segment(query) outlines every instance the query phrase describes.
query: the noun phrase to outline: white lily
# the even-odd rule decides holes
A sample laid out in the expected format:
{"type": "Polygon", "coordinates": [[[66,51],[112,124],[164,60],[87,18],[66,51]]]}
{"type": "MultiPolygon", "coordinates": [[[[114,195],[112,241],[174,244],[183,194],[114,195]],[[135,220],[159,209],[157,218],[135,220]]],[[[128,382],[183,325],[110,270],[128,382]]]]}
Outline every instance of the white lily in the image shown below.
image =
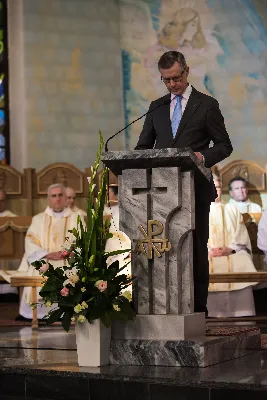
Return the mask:
{"type": "Polygon", "coordinates": [[[74,267],[70,269],[64,271],[64,276],[65,276],[69,279],[67,279],[63,282],[63,286],[65,286],[69,284],[75,287],[75,285],[79,280],[78,271],[76,267],[74,267]]]}

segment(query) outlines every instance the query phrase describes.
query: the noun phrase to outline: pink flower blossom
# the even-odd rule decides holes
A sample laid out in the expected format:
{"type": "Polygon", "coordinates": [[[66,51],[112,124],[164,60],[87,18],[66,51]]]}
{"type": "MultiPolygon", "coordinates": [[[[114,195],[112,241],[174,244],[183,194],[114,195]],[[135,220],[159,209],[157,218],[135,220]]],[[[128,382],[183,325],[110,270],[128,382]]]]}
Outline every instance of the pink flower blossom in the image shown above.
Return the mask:
{"type": "Polygon", "coordinates": [[[43,264],[40,268],[40,272],[43,273],[47,272],[48,268],[49,270],[49,265],[47,264],[43,264]]]}
{"type": "Polygon", "coordinates": [[[66,259],[64,258],[70,257],[68,256],[72,253],[66,250],[63,250],[61,253],[61,258],[66,259]]]}
{"type": "Polygon", "coordinates": [[[63,297],[67,297],[69,294],[69,289],[67,287],[63,287],[65,288],[61,289],[60,293],[63,297]]]}
{"type": "Polygon", "coordinates": [[[95,285],[99,290],[101,292],[105,291],[107,288],[107,281],[100,280],[96,282],[95,285]]]}

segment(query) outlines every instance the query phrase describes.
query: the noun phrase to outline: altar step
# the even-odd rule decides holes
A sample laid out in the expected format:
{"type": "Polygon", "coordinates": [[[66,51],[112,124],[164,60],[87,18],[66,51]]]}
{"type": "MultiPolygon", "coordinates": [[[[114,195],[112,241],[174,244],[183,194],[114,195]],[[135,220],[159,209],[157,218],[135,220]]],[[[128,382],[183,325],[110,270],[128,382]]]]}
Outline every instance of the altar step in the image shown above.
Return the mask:
{"type": "Polygon", "coordinates": [[[245,356],[254,352],[258,352],[261,346],[261,337],[259,329],[248,329],[239,333],[228,335],[205,336],[194,339],[170,341],[162,340],[153,340],[113,339],[111,342],[111,364],[120,365],[133,365],[146,366],[153,365],[175,367],[173,366],[192,367],[205,367],[230,360],[245,356]]]}

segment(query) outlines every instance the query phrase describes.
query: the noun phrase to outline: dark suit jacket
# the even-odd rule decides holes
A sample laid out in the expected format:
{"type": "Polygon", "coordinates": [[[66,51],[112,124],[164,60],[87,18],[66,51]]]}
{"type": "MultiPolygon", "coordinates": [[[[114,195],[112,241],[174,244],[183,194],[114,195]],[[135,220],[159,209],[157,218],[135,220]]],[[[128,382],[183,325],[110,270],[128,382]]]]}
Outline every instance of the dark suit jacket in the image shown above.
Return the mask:
{"type": "Polygon", "coordinates": [[[224,119],[219,108],[219,104],[215,99],[200,92],[192,87],[192,91],[185,109],[175,138],[173,139],[170,117],[170,105],[166,104],[166,100],[170,99],[170,94],[153,101],[150,106],[149,111],[160,105],[165,104],[160,107],[146,116],[145,122],[135,150],[149,149],[154,147],[158,149],[165,148],[182,148],[189,147],[195,152],[201,152],[205,159],[205,167],[211,167],[230,155],[233,149],[227,132],[224,123],[224,119]],[[213,147],[209,148],[210,141],[213,141],[213,147]]]}

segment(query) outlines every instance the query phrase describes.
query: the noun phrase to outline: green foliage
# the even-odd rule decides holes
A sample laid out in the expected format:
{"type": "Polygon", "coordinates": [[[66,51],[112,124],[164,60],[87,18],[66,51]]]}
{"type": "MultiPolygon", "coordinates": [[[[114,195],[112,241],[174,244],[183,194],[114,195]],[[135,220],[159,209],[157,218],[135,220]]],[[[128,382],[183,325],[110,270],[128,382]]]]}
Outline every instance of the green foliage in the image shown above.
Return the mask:
{"type": "MultiPolygon", "coordinates": [[[[100,165],[100,158],[105,143],[100,131],[100,146],[93,166],[91,170],[91,179],[89,183],[89,189],[87,211],[87,228],[80,217],[77,218],[77,227],[71,230],[64,246],[67,255],[65,255],[66,265],[55,269],[52,264],[48,264],[48,269],[42,273],[46,281],[40,292],[40,296],[44,299],[45,303],[56,305],[57,309],[52,309],[46,319],[48,325],[60,320],[63,327],[68,332],[72,321],[85,318],[90,322],[100,318],[105,326],[109,327],[114,319],[122,321],[133,320],[135,315],[130,298],[126,298],[122,293],[132,282],[131,278],[123,274],[119,274],[126,266],[120,269],[118,260],[107,268],[107,261],[108,257],[130,252],[132,250],[118,250],[107,253],[105,249],[107,240],[114,236],[109,231],[110,223],[108,219],[103,223],[103,215],[106,196],[108,176],[108,169],[103,166],[100,188],[95,200],[94,197],[97,172],[100,165]]],[[[38,270],[47,263],[44,259],[31,264],[38,270]]]]}

